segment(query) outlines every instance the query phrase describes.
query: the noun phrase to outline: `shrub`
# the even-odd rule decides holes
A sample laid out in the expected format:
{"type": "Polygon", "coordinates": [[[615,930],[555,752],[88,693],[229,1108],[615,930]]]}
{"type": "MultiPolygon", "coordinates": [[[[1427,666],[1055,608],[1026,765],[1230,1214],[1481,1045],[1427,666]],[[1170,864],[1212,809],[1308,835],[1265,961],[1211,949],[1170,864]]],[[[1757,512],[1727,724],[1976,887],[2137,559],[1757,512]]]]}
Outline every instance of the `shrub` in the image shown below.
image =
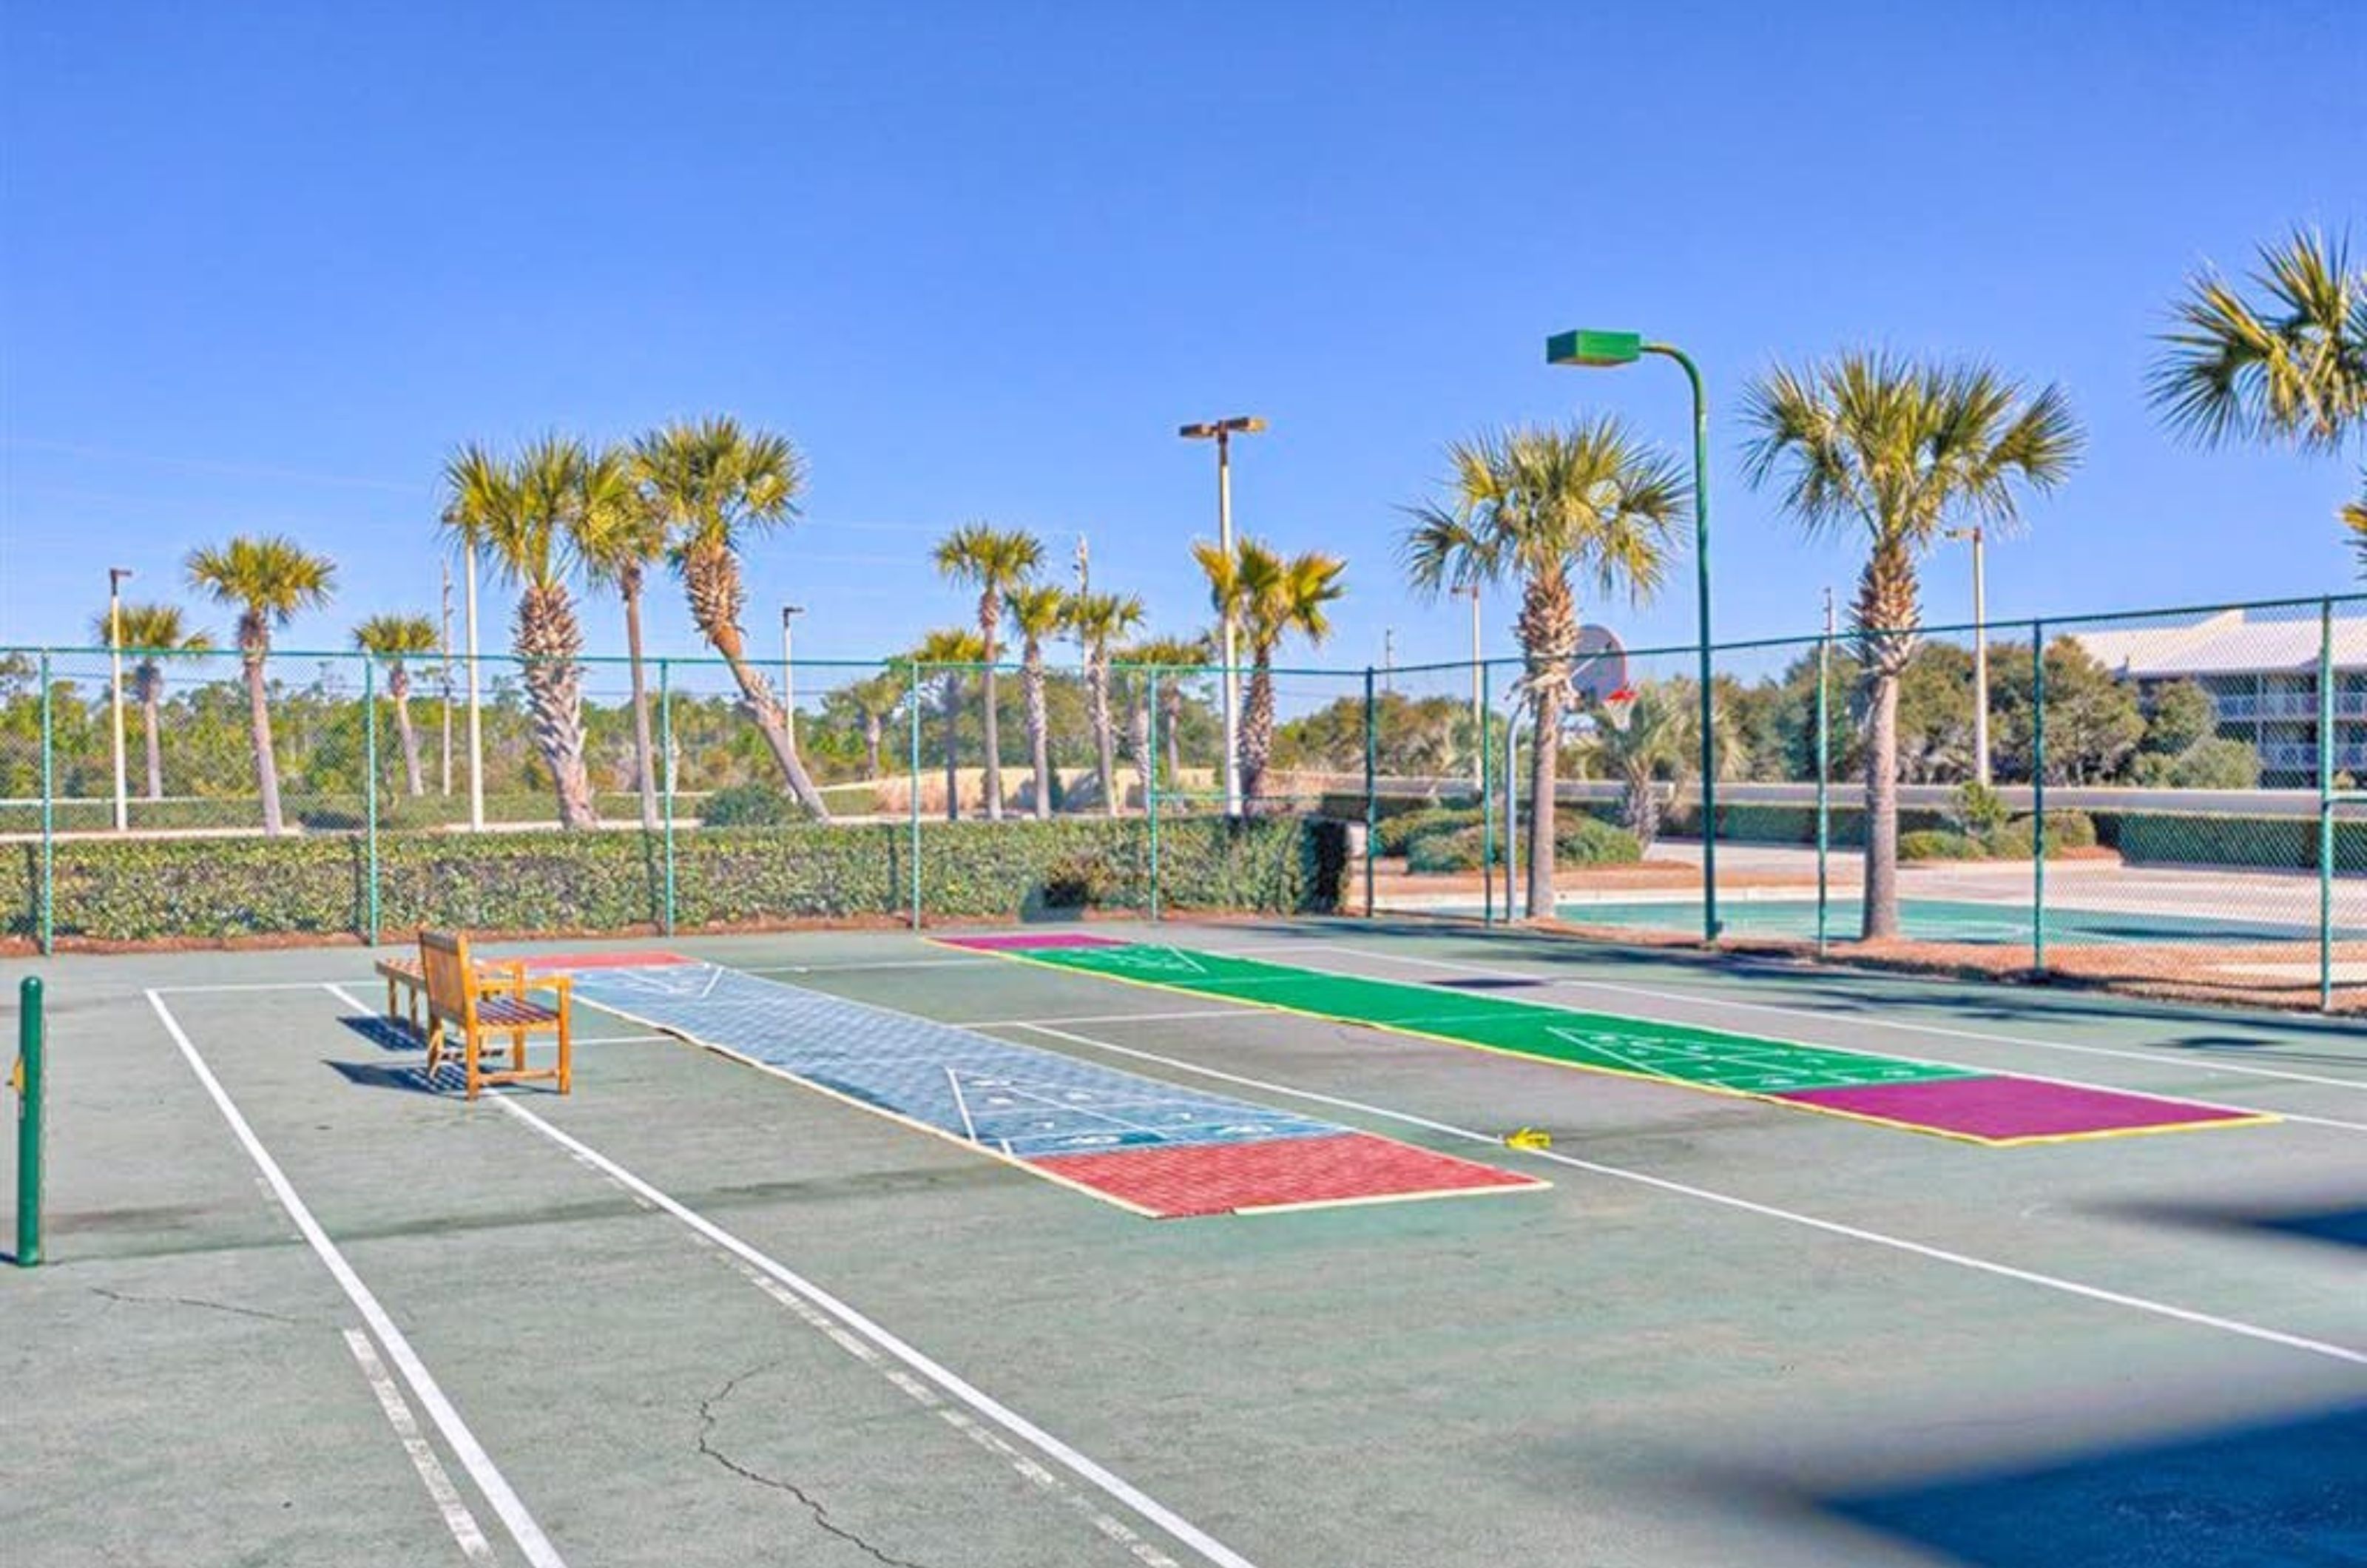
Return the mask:
{"type": "MultiPolygon", "coordinates": [[[[2067,809],[2047,812],[2047,852],[2051,859],[2075,850],[2093,847],[2098,840],[2094,822],[2083,812],[2067,809]]],[[[2015,820],[1988,839],[1988,852],[1997,858],[2028,860],[2035,853],[2035,831],[2033,818],[2025,818],[2015,820]]]]}
{"type": "MultiPolygon", "coordinates": [[[[1586,815],[1556,816],[1556,860],[1557,865],[1632,864],[1643,859],[1640,846],[1633,834],[1586,815]]],[[[1421,874],[1473,872],[1481,868],[1484,829],[1477,824],[1452,830],[1428,834],[1416,840],[1407,852],[1409,871],[1421,874]]],[[[1508,852],[1507,837],[1500,829],[1495,836],[1494,864],[1503,864],[1508,852]]],[[[1512,853],[1525,841],[1525,822],[1512,840],[1512,853]]]]}
{"type": "Polygon", "coordinates": [[[2010,819],[2009,809],[1996,790],[1976,781],[1966,781],[1954,794],[1948,812],[1953,826],[1960,835],[1976,840],[1985,839],[2005,827],[2010,819]]]}
{"type": "Polygon", "coordinates": [[[1406,814],[1378,825],[1377,837],[1382,853],[1410,853],[1414,845],[1424,839],[1455,832],[1480,825],[1483,814],[1475,809],[1437,807],[1406,814]]]}
{"type": "MultiPolygon", "coordinates": [[[[1473,826],[1452,831],[1433,834],[1416,840],[1407,851],[1408,870],[1420,874],[1478,871],[1482,865],[1483,830],[1473,826]]],[[[1502,864],[1505,850],[1500,834],[1495,847],[1494,863],[1502,864]]]]}
{"type": "Polygon", "coordinates": [[[753,783],[729,786],[711,793],[701,805],[699,820],[703,828],[776,826],[802,820],[805,814],[792,798],[772,786],[753,783]]]}
{"type": "Polygon", "coordinates": [[[1901,833],[1897,852],[1902,863],[1941,860],[1967,860],[1984,858],[1988,852],[1981,842],[1964,833],[1942,829],[1920,829],[1901,833]]]}

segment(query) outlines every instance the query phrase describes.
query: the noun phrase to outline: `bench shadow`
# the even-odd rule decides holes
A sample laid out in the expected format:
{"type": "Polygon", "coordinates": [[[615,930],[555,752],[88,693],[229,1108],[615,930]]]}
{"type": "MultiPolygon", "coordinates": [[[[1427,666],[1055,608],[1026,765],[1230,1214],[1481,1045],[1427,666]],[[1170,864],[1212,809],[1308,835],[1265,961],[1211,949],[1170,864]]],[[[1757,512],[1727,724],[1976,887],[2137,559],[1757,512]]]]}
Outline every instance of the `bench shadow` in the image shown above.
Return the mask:
{"type": "Polygon", "coordinates": [[[413,1053],[423,1051],[426,1043],[411,1030],[407,1022],[376,1015],[342,1017],[338,1021],[347,1030],[385,1051],[413,1053]]]}
{"type": "Polygon", "coordinates": [[[324,1059],[324,1063],[351,1084],[359,1087],[433,1095],[452,1092],[465,1092],[465,1074],[450,1063],[438,1069],[436,1082],[430,1083],[423,1063],[404,1065],[351,1062],[324,1059]]]}
{"type": "Polygon", "coordinates": [[[2265,1233],[2325,1245],[2367,1247],[2367,1203],[2281,1209],[2227,1204],[2150,1202],[2111,1205],[2105,1212],[2156,1224],[2220,1233],[2265,1233]]]}

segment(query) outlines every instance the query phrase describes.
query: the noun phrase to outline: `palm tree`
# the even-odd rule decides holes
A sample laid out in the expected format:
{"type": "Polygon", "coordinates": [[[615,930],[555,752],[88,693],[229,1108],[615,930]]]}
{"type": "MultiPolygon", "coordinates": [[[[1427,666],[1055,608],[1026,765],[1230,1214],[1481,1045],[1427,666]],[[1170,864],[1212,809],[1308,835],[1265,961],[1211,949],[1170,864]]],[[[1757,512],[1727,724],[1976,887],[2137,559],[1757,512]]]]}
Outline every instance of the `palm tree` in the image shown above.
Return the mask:
{"type": "Polygon", "coordinates": [[[902,707],[908,694],[908,674],[891,669],[837,688],[824,702],[852,715],[863,733],[866,750],[866,779],[877,780],[881,775],[886,726],[902,707]]]}
{"type": "Polygon", "coordinates": [[[1589,759],[1622,785],[1622,823],[1635,835],[1642,851],[1648,854],[1659,831],[1662,805],[1659,784],[1672,780],[1681,796],[1691,760],[1692,730],[1687,709],[1666,686],[1648,685],[1639,688],[1624,716],[1615,720],[1603,712],[1595,715],[1596,726],[1588,749],[1589,759]]]}
{"type": "Polygon", "coordinates": [[[957,627],[929,631],[910,656],[910,662],[924,679],[934,667],[939,684],[939,709],[942,718],[947,821],[957,820],[959,814],[958,791],[959,760],[958,724],[967,676],[983,657],[983,645],[973,630],[957,627]]]}
{"type": "MultiPolygon", "coordinates": [[[[1214,658],[1210,640],[1206,635],[1193,638],[1159,638],[1138,643],[1127,652],[1127,663],[1156,672],[1158,718],[1167,759],[1166,771],[1172,788],[1177,784],[1182,766],[1180,731],[1187,696],[1186,682],[1214,658]]],[[[1144,740],[1147,758],[1150,682],[1144,682],[1138,692],[1136,728],[1144,740]]]]}
{"type": "Polygon", "coordinates": [[[648,433],[634,444],[634,468],[642,492],[668,531],[670,561],[682,579],[691,612],[703,635],[727,661],[742,694],[743,705],[762,734],[795,797],[810,817],[827,821],[828,808],[799,759],[782,704],[763,676],[746,659],[740,620],[746,597],[738,554],[743,543],[793,518],[805,480],[804,461],[785,435],[744,429],[728,415],[676,423],[648,433]]]}
{"type": "Polygon", "coordinates": [[[1674,528],[1690,502],[1690,485],[1673,458],[1640,442],[1614,416],[1565,428],[1518,429],[1455,443],[1447,451],[1454,476],[1444,499],[1409,509],[1413,521],[1401,545],[1406,569],[1416,591],[1428,595],[1484,584],[1520,583],[1521,609],[1516,626],[1524,659],[1524,685],[1534,721],[1528,859],[1528,914],[1538,919],[1554,914],[1555,822],[1560,732],[1581,626],[1573,577],[1580,577],[1600,592],[1639,604],[1659,589],[1671,555],[1674,528]]]}
{"type": "Polygon", "coordinates": [[[1000,819],[1003,807],[1000,765],[995,671],[1000,629],[1009,592],[1024,585],[1042,561],[1043,547],[1037,536],[1023,530],[999,530],[985,523],[975,523],[956,529],[938,543],[932,555],[940,574],[956,582],[977,587],[979,593],[977,626],[983,649],[981,689],[985,799],[989,818],[1000,819]]]}
{"type": "Polygon", "coordinates": [[[1242,628],[1251,660],[1251,677],[1243,697],[1239,736],[1241,795],[1246,809],[1256,809],[1273,745],[1275,712],[1271,660],[1283,638],[1296,629],[1319,645],[1330,632],[1326,606],[1345,593],[1339,578],[1346,564],[1339,558],[1313,551],[1285,559],[1261,542],[1245,536],[1237,541],[1234,556],[1227,558],[1219,544],[1195,540],[1192,551],[1210,584],[1212,605],[1221,615],[1229,611],[1242,628]]]}
{"type": "Polygon", "coordinates": [[[2034,394],[1983,365],[1920,365],[1883,353],[1852,351],[1798,370],[1778,367],[1748,389],[1744,418],[1755,434],[1747,453],[1747,475],[1754,487],[1779,481],[1782,505],[1813,536],[1857,525],[1865,530],[1870,547],[1850,617],[1866,682],[1864,939],[1893,938],[1899,929],[1897,864],[1897,716],[1899,683],[1914,649],[1920,615],[1917,561],[1959,513],[2004,528],[2018,524],[2017,487],[2044,491],[2057,486],[2078,462],[2084,437],[2061,389],[2051,385],[2034,394]]]}
{"type": "Polygon", "coordinates": [[[2353,535],[2353,546],[2360,552],[2363,575],[2367,575],[2367,490],[2363,490],[2361,500],[2346,503],[2341,512],[2341,520],[2353,535]]]}
{"type": "Polygon", "coordinates": [[[238,612],[236,636],[249,702],[251,734],[266,834],[276,837],[284,831],[266,693],[266,664],[273,627],[286,626],[300,611],[323,607],[334,594],[335,567],[327,557],[311,554],[286,536],[239,536],[218,547],[200,547],[190,554],[184,566],[190,585],[238,612]]]}
{"type": "Polygon", "coordinates": [[[422,615],[383,615],[367,619],[353,630],[356,648],[380,660],[386,666],[387,694],[391,700],[405,771],[406,793],[414,798],[425,795],[417,739],[408,705],[412,685],[408,660],[438,651],[441,637],[433,620],[422,615]]]}
{"type": "MultiPolygon", "coordinates": [[[[2367,426],[2367,267],[2352,267],[2342,241],[2298,228],[2279,243],[2262,245],[2251,281],[2260,293],[2252,299],[2208,266],[2195,276],[2175,310],[2177,328],[2161,338],[2167,346],[2150,376],[2150,396],[2174,431],[2207,447],[2234,438],[2253,442],[2289,441],[2309,451],[2332,452],[2367,426]]],[[[2367,501],[2344,505],[2340,514],[2367,549],[2367,501]]]]}
{"type": "Polygon", "coordinates": [[[1139,595],[1088,592],[1069,597],[1067,625],[1078,635],[1084,650],[1089,715],[1095,739],[1099,783],[1105,817],[1118,817],[1122,804],[1116,773],[1116,754],[1115,722],[1111,699],[1111,667],[1114,647],[1141,624],[1147,611],[1139,595]]]}
{"type": "MultiPolygon", "coordinates": [[[[1006,594],[1005,604],[1022,644],[1021,670],[1034,776],[1034,815],[1039,821],[1050,817],[1053,774],[1049,760],[1048,719],[1046,673],[1043,652],[1044,640],[1058,634],[1068,624],[1069,594],[1056,585],[1034,584],[1012,588],[1006,594]]],[[[991,714],[993,701],[990,694],[987,704],[991,714]]]]}
{"type": "Polygon", "coordinates": [[[590,457],[580,474],[573,545],[591,582],[616,591],[623,605],[628,647],[637,777],[643,829],[653,831],[658,826],[657,767],[645,673],[641,604],[648,571],[665,558],[668,543],[666,520],[638,485],[632,452],[612,446],[590,457]]]}
{"type": "MultiPolygon", "coordinates": [[[[191,655],[210,650],[214,645],[207,632],[188,626],[178,606],[164,604],[124,604],[119,612],[122,650],[136,657],[131,682],[132,694],[142,705],[146,769],[146,798],[153,802],[163,799],[161,752],[161,704],[164,688],[164,660],[177,655],[191,655]]],[[[113,617],[102,611],[93,621],[100,641],[110,643],[119,633],[113,617]]]]}
{"type": "MultiPolygon", "coordinates": [[[[469,504],[447,506],[447,528],[469,545],[489,553],[497,574],[521,590],[514,622],[514,642],[532,713],[534,741],[551,773],[561,823],[569,829],[595,827],[598,821],[585,765],[580,666],[583,640],[568,582],[573,564],[583,479],[590,458],[580,441],[549,435],[528,446],[514,462],[475,469],[469,504]]],[[[483,458],[472,450],[465,459],[481,466],[483,458]]]]}

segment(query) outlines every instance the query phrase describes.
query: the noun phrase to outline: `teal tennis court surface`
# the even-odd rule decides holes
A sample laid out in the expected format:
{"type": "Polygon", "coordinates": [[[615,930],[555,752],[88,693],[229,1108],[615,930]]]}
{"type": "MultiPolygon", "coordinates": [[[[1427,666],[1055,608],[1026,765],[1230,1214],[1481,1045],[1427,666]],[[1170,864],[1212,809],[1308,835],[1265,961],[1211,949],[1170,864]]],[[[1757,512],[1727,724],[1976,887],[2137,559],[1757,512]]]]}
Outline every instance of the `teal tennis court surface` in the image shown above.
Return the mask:
{"type": "Polygon", "coordinates": [[[62,958],[42,967],[51,1005],[49,1262],[0,1274],[14,1459],[0,1506],[10,1562],[895,1563],[923,1567],[1580,1563],[1617,1568],[2340,1562],[2367,1554],[2367,1044],[2316,1019],[1688,959],[1463,927],[1317,921],[1087,927],[1075,942],[980,951],[887,931],[539,944],[546,963],[583,953],[574,1091],[435,1092],[358,949],[62,958]],[[2072,1142],[1966,1141],[1784,1102],[1782,1097],[1983,1083],[2029,1085],[2047,1101],[2206,1109],[2233,1122],[2072,1142]],[[1368,1190],[1410,1170],[1489,1184],[1368,1190]],[[1311,1174],[1296,1151],[1347,1139],[1356,1152],[1311,1174]],[[1288,1184],[1312,1179],[1355,1190],[1295,1205],[1288,1184]],[[1869,1084],[1785,1089],[1808,1067],[1869,1084]]]}

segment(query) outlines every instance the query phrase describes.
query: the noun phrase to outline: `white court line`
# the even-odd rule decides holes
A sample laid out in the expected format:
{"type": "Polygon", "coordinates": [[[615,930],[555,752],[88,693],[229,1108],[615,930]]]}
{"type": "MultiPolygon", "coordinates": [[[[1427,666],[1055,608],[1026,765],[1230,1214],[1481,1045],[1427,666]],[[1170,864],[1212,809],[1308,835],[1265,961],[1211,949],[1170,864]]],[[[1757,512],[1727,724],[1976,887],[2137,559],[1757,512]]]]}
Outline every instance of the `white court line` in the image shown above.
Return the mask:
{"type": "Polygon", "coordinates": [[[1239,1005],[1225,1008],[1157,1012],[1141,1012],[1060,1017],[1035,1020],[1012,1019],[951,1022],[946,1027],[970,1030],[1023,1027],[1039,1023],[1084,1025],[1120,1022],[1201,1021],[1239,1017],[1243,1010],[1239,1005]]]}
{"type": "MultiPolygon", "coordinates": [[[[1431,959],[1336,945],[1331,951],[1365,959],[1532,981],[1545,987],[1598,989],[1670,1002],[1768,1013],[1811,1020],[1829,1025],[1864,1024],[1869,1028],[2040,1048],[2355,1089],[2367,1089],[2367,1080],[2329,1077],[2220,1061],[2009,1035],[1920,1023],[1887,1017],[1870,1021],[1815,1010],[1728,999],[1706,994],[1672,993],[1614,983],[1528,974],[1460,961],[1431,959]]],[[[1886,1049],[1812,1042],[1787,1042],[1818,1049],[1867,1055],[1897,1055],[1886,1049]]],[[[2097,1087],[2076,1080],[2045,1078],[2042,1074],[2021,1075],[2080,1087],[2097,1087]]],[[[1933,1065],[1963,1066],[1961,1063],[1930,1062],[1933,1065]]]]}
{"type": "Polygon", "coordinates": [[[961,967],[982,967],[999,962],[990,957],[972,958],[938,958],[807,964],[783,964],[735,966],[740,973],[756,975],[810,974],[961,967]]]}
{"type": "Polygon", "coordinates": [[[980,1141],[970,1111],[968,1106],[956,1068],[948,1065],[945,1070],[967,1136],[972,1144],[980,1141]]]}
{"type": "Polygon", "coordinates": [[[343,1334],[380,1405],[464,1555],[472,1562],[491,1563],[495,1561],[493,1549],[425,1438],[421,1433],[407,1404],[379,1359],[373,1342],[361,1330],[347,1328],[343,1334]]]}
{"type": "Polygon", "coordinates": [[[1251,1562],[1141,1490],[981,1391],[836,1297],[505,1095],[492,1102],[588,1165],[802,1299],[973,1412],[1042,1453],[1070,1472],[1221,1568],[1256,1568],[1251,1562]]]}
{"type": "MultiPolygon", "coordinates": [[[[1524,1149],[1520,1152],[1593,1174],[2061,1292],[2356,1365],[2367,1366],[2367,1351],[2017,1267],[1622,1168],[1580,1158],[1553,1150],[1524,1149]]],[[[1501,1138],[1448,1122],[1349,1099],[1252,1077],[1057,1029],[1037,1028],[1037,1033],[1232,1083],[1389,1120],[1503,1149],[1501,1138]]]]}
{"type": "MultiPolygon", "coordinates": [[[[266,1150],[161,997],[152,988],[146,998],[185,1059],[289,1216],[357,1310],[533,1568],[564,1568],[564,1562],[381,1304],[319,1224],[280,1167],[266,1150]]],[[[353,998],[338,993],[350,1006],[353,998]]]]}

